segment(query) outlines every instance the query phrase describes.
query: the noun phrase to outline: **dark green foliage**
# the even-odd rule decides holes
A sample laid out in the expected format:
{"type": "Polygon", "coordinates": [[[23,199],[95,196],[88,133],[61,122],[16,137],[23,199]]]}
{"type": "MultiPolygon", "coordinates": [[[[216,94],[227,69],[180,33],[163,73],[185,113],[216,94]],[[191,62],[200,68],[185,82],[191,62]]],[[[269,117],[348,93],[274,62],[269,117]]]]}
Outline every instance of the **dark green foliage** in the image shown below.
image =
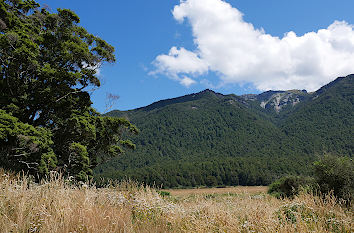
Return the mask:
{"type": "Polygon", "coordinates": [[[210,176],[207,176],[205,180],[205,184],[209,187],[213,187],[217,185],[218,183],[216,177],[214,176],[208,175],[210,176]]]}
{"type": "Polygon", "coordinates": [[[353,198],[354,194],[354,164],[351,158],[347,157],[339,157],[331,155],[326,155],[318,161],[314,162],[314,178],[307,177],[293,176],[284,177],[274,182],[269,186],[268,193],[280,198],[289,197],[291,198],[299,193],[300,190],[306,190],[318,193],[327,194],[333,191],[333,193],[336,197],[350,202],[353,198]]]}
{"type": "Polygon", "coordinates": [[[42,127],[34,127],[26,123],[21,122],[15,117],[0,109],[0,141],[1,145],[0,152],[0,164],[4,167],[15,169],[15,165],[20,170],[25,170],[36,169],[41,174],[45,174],[50,170],[54,169],[57,165],[57,159],[51,147],[53,144],[51,132],[47,129],[42,127]]]}
{"type": "Polygon", "coordinates": [[[31,0],[0,1],[0,146],[0,156],[1,166],[16,171],[26,170],[31,174],[42,175],[47,174],[51,169],[60,170],[82,180],[92,175],[92,168],[106,156],[113,156],[122,153],[122,145],[133,147],[132,143],[128,140],[122,140],[121,136],[125,129],[134,132],[138,130],[126,120],[100,116],[92,107],[88,89],[101,86],[96,74],[96,68],[105,62],[115,62],[114,48],[103,40],[89,33],[83,28],[78,26],[79,18],[75,13],[67,9],[58,9],[56,13],[51,13],[44,9],[40,9],[38,4],[31,0]]]}
{"type": "Polygon", "coordinates": [[[334,194],[337,198],[348,200],[353,200],[354,194],[354,163],[352,158],[344,157],[338,157],[331,155],[326,155],[318,161],[314,163],[315,171],[315,175],[316,181],[319,185],[320,189],[322,193],[327,193],[333,190],[334,194]]]}
{"type": "Polygon", "coordinates": [[[304,190],[313,190],[316,188],[315,181],[314,179],[310,177],[294,176],[288,176],[280,179],[274,182],[270,185],[268,189],[268,193],[275,196],[279,198],[292,198],[296,195],[299,194],[299,191],[304,190]]]}
{"type": "Polygon", "coordinates": [[[92,172],[90,168],[90,160],[88,156],[87,148],[79,143],[75,143],[75,142],[70,145],[68,153],[69,153],[69,157],[68,162],[69,160],[68,166],[68,170],[72,173],[74,174],[74,178],[76,178],[76,180],[85,180],[87,175],[92,175],[92,172]]]}
{"type": "Polygon", "coordinates": [[[111,179],[124,179],[127,177],[148,184],[166,188],[177,187],[219,186],[222,185],[232,186],[241,185],[267,185],[284,174],[295,174],[299,172],[303,174],[307,174],[307,164],[311,164],[311,161],[301,160],[289,158],[273,157],[234,157],[224,158],[219,158],[191,161],[169,161],[163,162],[149,166],[145,166],[140,168],[128,168],[120,170],[109,167],[110,163],[103,164],[96,169],[96,173],[101,169],[103,177],[111,179]],[[299,164],[296,168],[293,164],[299,164]],[[212,178],[212,182],[208,181],[212,178]]]}
{"type": "Polygon", "coordinates": [[[285,120],[281,126],[283,130],[288,136],[296,138],[301,142],[301,149],[308,154],[315,154],[332,153],[350,156],[354,154],[354,79],[354,74],[343,78],[339,78],[313,93],[311,101],[300,104],[285,120]]]}
{"type": "Polygon", "coordinates": [[[310,167],[315,159],[315,154],[321,154],[332,151],[351,156],[353,152],[353,125],[354,119],[353,96],[354,92],[353,85],[354,76],[350,75],[344,78],[340,78],[315,93],[308,93],[304,91],[268,92],[259,95],[258,99],[253,100],[255,95],[251,95],[247,98],[234,95],[222,95],[209,90],[177,98],[157,102],[145,107],[128,111],[112,111],[106,115],[124,117],[130,120],[141,130],[141,134],[131,139],[138,145],[136,151],[112,160],[98,167],[95,171],[96,178],[107,177],[114,179],[122,179],[130,177],[148,184],[156,183],[165,187],[171,187],[219,185],[267,185],[279,178],[288,175],[311,175],[310,167]],[[280,112],[276,113],[272,106],[264,109],[259,106],[261,101],[266,100],[273,93],[284,93],[290,96],[288,100],[302,99],[300,103],[283,106],[280,112]]]}
{"type": "Polygon", "coordinates": [[[170,196],[171,195],[170,192],[164,191],[157,191],[159,195],[163,197],[170,196]]]}
{"type": "Polygon", "coordinates": [[[141,129],[141,133],[132,139],[137,143],[137,148],[134,152],[113,160],[97,168],[95,174],[111,178],[123,178],[127,176],[149,184],[155,183],[167,187],[208,185],[206,186],[229,185],[265,185],[285,173],[295,174],[299,171],[305,172],[306,162],[310,158],[292,159],[284,161],[283,157],[298,156],[295,149],[291,147],[292,142],[273,124],[256,115],[241,103],[239,98],[232,95],[226,96],[207,90],[200,93],[185,96],[181,98],[158,102],[147,107],[131,111],[121,112],[113,111],[107,115],[113,116],[126,117],[141,129]],[[275,160],[270,158],[279,158],[275,160]]]}

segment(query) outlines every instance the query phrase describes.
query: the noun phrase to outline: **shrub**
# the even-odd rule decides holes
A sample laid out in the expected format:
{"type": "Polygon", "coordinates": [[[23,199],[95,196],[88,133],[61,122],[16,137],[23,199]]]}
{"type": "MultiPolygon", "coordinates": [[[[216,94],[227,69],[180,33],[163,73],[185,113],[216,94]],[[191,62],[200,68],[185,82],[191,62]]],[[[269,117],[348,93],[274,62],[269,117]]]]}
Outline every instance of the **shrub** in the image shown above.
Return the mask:
{"type": "Polygon", "coordinates": [[[162,197],[170,196],[171,195],[170,192],[166,191],[157,191],[158,194],[162,197]]]}
{"type": "Polygon", "coordinates": [[[286,176],[288,177],[283,177],[280,179],[274,182],[269,186],[268,193],[278,198],[286,198],[284,197],[292,198],[296,195],[298,194],[301,189],[307,189],[312,190],[315,188],[315,184],[314,179],[310,177],[294,176],[286,176]]]}
{"type": "Polygon", "coordinates": [[[354,164],[352,159],[347,157],[338,157],[331,155],[326,155],[318,161],[314,163],[315,171],[315,179],[319,186],[321,192],[325,194],[332,191],[337,198],[342,199],[349,201],[353,200],[354,194],[354,179],[353,181],[354,173],[354,164]]]}
{"type": "Polygon", "coordinates": [[[285,219],[285,221],[290,222],[293,224],[301,220],[305,220],[305,218],[308,222],[309,220],[313,221],[317,221],[318,217],[318,214],[304,204],[302,203],[291,203],[283,206],[280,209],[277,213],[278,214],[278,218],[282,223],[285,219]]]}

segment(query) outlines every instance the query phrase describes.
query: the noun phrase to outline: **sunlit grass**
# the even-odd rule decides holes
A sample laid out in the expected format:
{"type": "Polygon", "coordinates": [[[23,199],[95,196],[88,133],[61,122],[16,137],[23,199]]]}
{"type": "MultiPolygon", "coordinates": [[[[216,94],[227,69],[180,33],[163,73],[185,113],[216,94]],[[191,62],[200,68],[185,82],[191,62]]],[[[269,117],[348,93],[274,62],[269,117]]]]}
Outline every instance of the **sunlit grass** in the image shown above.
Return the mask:
{"type": "MultiPolygon", "coordinates": [[[[292,200],[280,200],[266,194],[263,187],[256,192],[247,191],[247,187],[239,188],[242,192],[222,192],[218,190],[199,191],[195,193],[189,193],[185,190],[182,196],[172,192],[171,195],[162,197],[156,190],[148,187],[141,186],[133,182],[125,182],[100,189],[84,184],[77,186],[72,185],[59,175],[55,174],[46,181],[39,184],[34,183],[27,176],[11,175],[0,172],[0,232],[349,232],[353,232],[353,209],[348,209],[338,204],[333,196],[329,195],[323,199],[304,193],[292,200]]],[[[250,186],[249,190],[256,189],[250,186]]]]}

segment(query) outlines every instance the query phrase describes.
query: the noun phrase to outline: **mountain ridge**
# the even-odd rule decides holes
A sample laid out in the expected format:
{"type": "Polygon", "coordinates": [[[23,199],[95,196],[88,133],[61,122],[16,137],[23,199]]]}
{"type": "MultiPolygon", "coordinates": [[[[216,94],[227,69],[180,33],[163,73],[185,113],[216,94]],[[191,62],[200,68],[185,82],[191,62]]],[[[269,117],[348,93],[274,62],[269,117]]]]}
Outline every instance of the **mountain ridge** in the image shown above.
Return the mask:
{"type": "MultiPolygon", "coordinates": [[[[217,96],[228,96],[234,98],[239,101],[242,99],[246,101],[260,101],[260,106],[263,108],[267,108],[269,102],[270,106],[274,107],[274,110],[279,113],[281,110],[281,105],[286,105],[290,103],[294,105],[304,100],[309,97],[314,97],[330,87],[335,84],[346,78],[354,77],[354,73],[345,77],[339,77],[336,79],[325,85],[314,92],[308,92],[305,89],[301,90],[296,89],[286,90],[270,90],[257,94],[249,94],[237,95],[232,93],[228,94],[222,94],[214,91],[210,89],[205,89],[199,92],[188,94],[182,96],[164,99],[154,102],[146,106],[128,110],[112,110],[104,115],[110,116],[112,112],[118,112],[143,111],[148,111],[152,110],[166,106],[170,104],[181,103],[196,100],[203,97],[205,95],[209,94],[217,96]],[[295,96],[295,101],[289,101],[278,102],[276,105],[274,102],[270,103],[274,98],[278,97],[277,94],[286,94],[285,98],[291,95],[295,96]]],[[[284,95],[280,97],[284,98],[284,95]]]]}
{"type": "Polygon", "coordinates": [[[325,153],[335,153],[352,156],[354,152],[353,138],[354,126],[354,74],[338,79],[312,93],[308,93],[302,90],[278,91],[270,91],[256,95],[244,96],[237,96],[233,94],[225,95],[207,89],[203,91],[175,98],[159,101],[145,107],[127,111],[112,111],[106,115],[127,118],[141,130],[141,134],[130,139],[138,145],[136,151],[129,151],[124,155],[99,166],[95,171],[95,178],[105,177],[115,179],[129,177],[148,184],[155,184],[167,187],[178,187],[207,185],[211,182],[218,185],[266,185],[275,179],[288,174],[308,174],[309,167],[318,155],[325,153]],[[282,95],[277,104],[284,103],[278,113],[271,103],[278,94],[282,95]],[[292,104],[300,96],[304,97],[298,103],[292,104]],[[269,105],[261,106],[262,101],[268,101],[269,105]],[[291,99],[285,95],[293,95],[291,99]]]}

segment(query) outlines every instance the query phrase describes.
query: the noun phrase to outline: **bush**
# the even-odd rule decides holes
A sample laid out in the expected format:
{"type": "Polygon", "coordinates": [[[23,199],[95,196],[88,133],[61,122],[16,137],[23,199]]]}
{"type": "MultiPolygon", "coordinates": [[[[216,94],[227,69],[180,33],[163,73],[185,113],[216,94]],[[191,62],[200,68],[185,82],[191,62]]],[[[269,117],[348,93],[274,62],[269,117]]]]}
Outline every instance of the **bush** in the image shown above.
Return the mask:
{"type": "Polygon", "coordinates": [[[158,194],[162,197],[170,196],[171,195],[170,192],[166,191],[157,191],[158,194]]]}
{"type": "Polygon", "coordinates": [[[353,181],[354,174],[354,164],[352,159],[347,157],[338,157],[331,155],[327,155],[318,161],[314,163],[315,171],[315,179],[319,186],[320,190],[323,194],[333,191],[334,195],[338,198],[350,201],[354,198],[354,179],[353,181]]]}
{"type": "Polygon", "coordinates": [[[269,186],[268,193],[279,198],[292,198],[296,195],[298,194],[301,189],[308,189],[313,190],[315,187],[315,183],[314,179],[310,177],[294,176],[286,176],[288,177],[283,177],[280,179],[274,182],[269,186]]]}

